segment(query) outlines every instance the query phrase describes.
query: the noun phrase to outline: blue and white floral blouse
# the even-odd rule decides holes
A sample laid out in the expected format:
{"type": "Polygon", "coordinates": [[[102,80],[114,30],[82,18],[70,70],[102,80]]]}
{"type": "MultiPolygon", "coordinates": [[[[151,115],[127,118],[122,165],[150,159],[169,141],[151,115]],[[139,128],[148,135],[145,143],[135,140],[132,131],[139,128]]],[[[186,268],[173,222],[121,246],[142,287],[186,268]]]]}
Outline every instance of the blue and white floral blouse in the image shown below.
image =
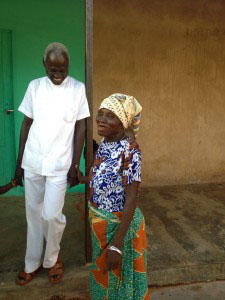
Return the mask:
{"type": "Polygon", "coordinates": [[[141,182],[141,151],[136,141],[130,138],[126,138],[116,142],[107,142],[103,139],[99,147],[90,176],[91,199],[90,200],[92,204],[102,210],[110,212],[118,212],[123,210],[125,201],[125,185],[131,184],[134,181],[141,182]]]}

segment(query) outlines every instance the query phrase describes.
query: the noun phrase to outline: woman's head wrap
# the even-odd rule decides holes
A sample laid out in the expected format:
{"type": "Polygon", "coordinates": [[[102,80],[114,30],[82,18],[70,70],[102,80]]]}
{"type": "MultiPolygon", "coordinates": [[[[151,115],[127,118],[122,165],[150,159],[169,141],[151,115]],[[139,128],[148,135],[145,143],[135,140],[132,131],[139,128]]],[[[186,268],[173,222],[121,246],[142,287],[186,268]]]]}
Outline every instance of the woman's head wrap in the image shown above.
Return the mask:
{"type": "Polygon", "coordinates": [[[101,105],[100,105],[99,109],[103,108],[107,109],[111,111],[119,118],[123,125],[125,129],[131,128],[133,131],[136,138],[137,134],[137,133],[139,129],[139,125],[141,116],[140,112],[142,111],[142,107],[141,106],[138,102],[133,96],[129,96],[124,94],[116,93],[117,94],[113,94],[102,101],[101,105]]]}

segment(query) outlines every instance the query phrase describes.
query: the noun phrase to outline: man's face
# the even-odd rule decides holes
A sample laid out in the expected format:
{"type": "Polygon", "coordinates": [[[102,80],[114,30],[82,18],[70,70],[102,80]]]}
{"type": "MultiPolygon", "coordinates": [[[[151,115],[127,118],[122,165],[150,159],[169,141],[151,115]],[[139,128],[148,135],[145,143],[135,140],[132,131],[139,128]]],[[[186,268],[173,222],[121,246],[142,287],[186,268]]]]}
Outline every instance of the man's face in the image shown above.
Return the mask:
{"type": "Polygon", "coordinates": [[[46,59],[46,62],[44,62],[44,66],[46,70],[46,73],[50,80],[56,85],[60,85],[68,75],[69,61],[66,55],[64,54],[57,56],[52,52],[50,52],[46,59]]]}

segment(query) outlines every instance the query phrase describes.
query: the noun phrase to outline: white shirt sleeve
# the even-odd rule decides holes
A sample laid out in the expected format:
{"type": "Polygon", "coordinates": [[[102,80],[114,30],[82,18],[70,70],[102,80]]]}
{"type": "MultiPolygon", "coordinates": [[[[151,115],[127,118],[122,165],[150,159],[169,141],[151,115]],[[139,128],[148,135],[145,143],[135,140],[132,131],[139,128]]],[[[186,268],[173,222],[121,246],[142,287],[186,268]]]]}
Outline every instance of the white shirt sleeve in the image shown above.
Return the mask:
{"type": "Polygon", "coordinates": [[[81,97],[78,110],[77,121],[85,118],[89,117],[90,115],[88,104],[87,98],[86,97],[85,86],[83,83],[82,86],[80,88],[80,97],[81,97]]]}
{"type": "Polygon", "coordinates": [[[33,106],[32,97],[32,93],[31,82],[28,87],[22,102],[19,107],[18,110],[24,114],[28,117],[33,119],[33,106]]]}

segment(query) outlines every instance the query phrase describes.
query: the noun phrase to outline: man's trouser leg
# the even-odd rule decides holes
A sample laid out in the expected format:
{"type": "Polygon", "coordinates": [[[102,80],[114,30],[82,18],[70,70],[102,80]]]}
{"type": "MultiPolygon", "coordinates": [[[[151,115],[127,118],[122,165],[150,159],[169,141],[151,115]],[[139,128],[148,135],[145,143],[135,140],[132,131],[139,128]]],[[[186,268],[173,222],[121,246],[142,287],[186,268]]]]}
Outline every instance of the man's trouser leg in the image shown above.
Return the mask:
{"type": "Polygon", "coordinates": [[[25,260],[25,272],[29,273],[37,269],[42,263],[41,259],[43,251],[43,239],[45,236],[46,244],[46,249],[44,257],[43,267],[48,268],[53,266],[57,259],[60,247],[59,246],[66,223],[66,219],[62,212],[62,208],[63,208],[67,182],[67,176],[43,176],[25,171],[25,184],[26,206],[26,211],[28,227],[27,234],[27,248],[25,260]]]}
{"type": "Polygon", "coordinates": [[[46,176],[45,190],[44,203],[42,213],[42,221],[44,234],[46,242],[46,247],[43,264],[43,268],[49,268],[55,265],[57,260],[60,248],[60,244],[63,233],[66,223],[66,219],[62,212],[66,190],[67,182],[67,176],[66,175],[62,176],[46,176]]]}
{"type": "Polygon", "coordinates": [[[43,249],[43,241],[44,237],[43,232],[42,220],[41,216],[42,212],[44,195],[45,187],[45,178],[37,174],[32,173],[25,170],[24,174],[25,194],[26,211],[27,225],[27,246],[25,260],[25,272],[30,273],[37,269],[41,265],[42,261],[41,261],[43,249]]]}

